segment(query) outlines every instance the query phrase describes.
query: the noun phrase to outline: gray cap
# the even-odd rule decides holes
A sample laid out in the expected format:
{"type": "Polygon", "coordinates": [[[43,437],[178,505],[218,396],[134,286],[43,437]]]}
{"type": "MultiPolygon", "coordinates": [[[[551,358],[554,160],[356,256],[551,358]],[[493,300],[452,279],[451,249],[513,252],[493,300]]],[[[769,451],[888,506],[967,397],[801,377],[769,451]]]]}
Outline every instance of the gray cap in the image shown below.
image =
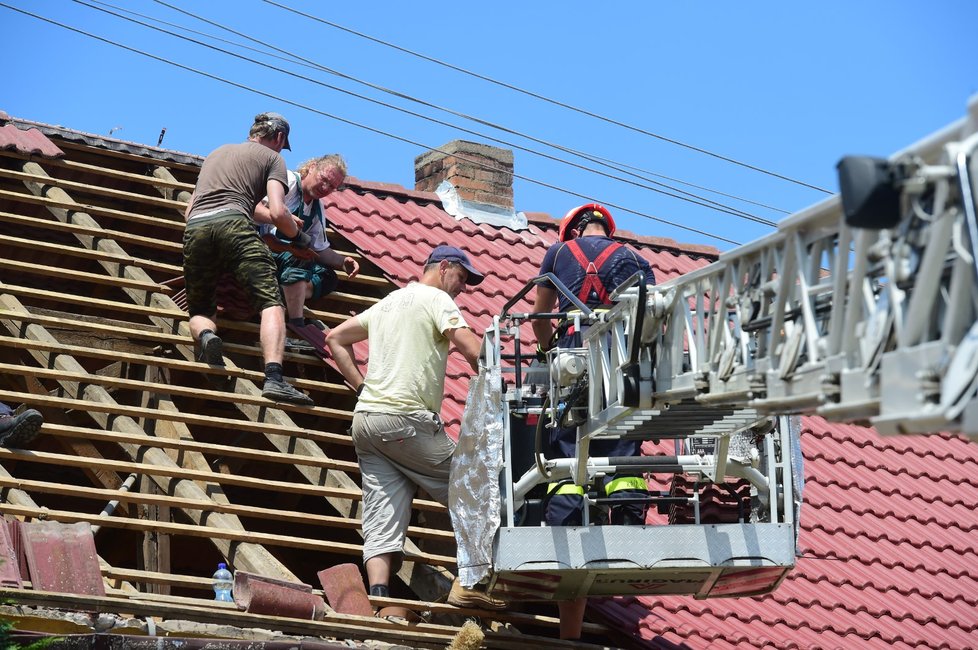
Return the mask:
{"type": "Polygon", "coordinates": [[[285,135],[284,149],[291,151],[289,140],[290,125],[286,119],[281,114],[273,112],[268,112],[264,114],[271,125],[274,132],[282,131],[285,135]]]}

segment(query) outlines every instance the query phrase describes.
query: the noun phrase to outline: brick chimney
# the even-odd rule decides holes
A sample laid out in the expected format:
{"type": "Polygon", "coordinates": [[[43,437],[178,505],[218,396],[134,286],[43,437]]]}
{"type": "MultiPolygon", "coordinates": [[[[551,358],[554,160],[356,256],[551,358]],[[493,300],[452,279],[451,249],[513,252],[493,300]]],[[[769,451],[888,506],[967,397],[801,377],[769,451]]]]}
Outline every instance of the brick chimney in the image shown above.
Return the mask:
{"type": "Polygon", "coordinates": [[[415,190],[434,192],[442,181],[446,181],[455,187],[460,198],[467,201],[494,206],[510,211],[514,210],[513,183],[513,154],[511,150],[456,139],[434,151],[429,151],[415,159],[415,190]]]}

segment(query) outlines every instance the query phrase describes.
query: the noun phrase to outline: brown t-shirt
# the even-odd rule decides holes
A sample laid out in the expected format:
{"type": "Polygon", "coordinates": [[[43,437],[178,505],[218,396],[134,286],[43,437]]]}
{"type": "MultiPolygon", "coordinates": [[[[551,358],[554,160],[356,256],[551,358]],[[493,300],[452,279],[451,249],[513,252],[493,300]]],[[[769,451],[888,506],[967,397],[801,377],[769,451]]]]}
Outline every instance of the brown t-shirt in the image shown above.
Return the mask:
{"type": "Polygon", "coordinates": [[[256,206],[267,193],[267,180],[272,179],[280,182],[288,190],[287,167],[282,156],[262,144],[252,141],[241,143],[224,145],[215,150],[204,160],[194,192],[192,209],[187,220],[199,215],[225,210],[234,210],[251,217],[256,206]]]}

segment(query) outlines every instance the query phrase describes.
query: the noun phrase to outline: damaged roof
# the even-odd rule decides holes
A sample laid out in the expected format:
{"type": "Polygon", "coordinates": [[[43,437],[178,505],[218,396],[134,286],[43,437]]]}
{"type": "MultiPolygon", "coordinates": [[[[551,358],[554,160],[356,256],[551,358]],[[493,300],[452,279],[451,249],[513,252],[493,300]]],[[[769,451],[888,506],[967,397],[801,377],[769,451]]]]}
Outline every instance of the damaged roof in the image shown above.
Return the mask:
{"type": "MultiPolygon", "coordinates": [[[[0,400],[42,409],[47,422],[30,450],[0,449],[0,483],[5,489],[0,508],[8,518],[82,522],[99,527],[94,539],[106,597],[20,593],[30,607],[99,608],[208,624],[222,622],[238,629],[262,627],[305,636],[443,647],[458,630],[454,607],[437,603],[454,568],[454,545],[444,508],[418,498],[408,558],[394,599],[373,601],[435,612],[435,622],[406,627],[380,619],[329,618],[320,624],[219,609],[208,597],[210,571],[225,557],[239,568],[307,583],[319,594],[316,571],[346,562],[359,563],[358,470],[346,433],[354,398],[334,368],[307,354],[288,353],[286,371],[318,406],[268,408],[254,383],[260,375],[256,325],[225,322],[233,386],[217,388],[206,379],[216,373],[194,360],[184,314],[172,301],[174,279],[180,276],[181,207],[202,158],[5,117],[0,133],[0,235],[5,253],[0,269],[0,400]],[[113,515],[99,516],[105,504],[120,499],[113,515]]],[[[592,599],[588,636],[621,647],[673,648],[796,647],[972,647],[978,632],[978,578],[973,541],[978,523],[978,446],[958,436],[941,435],[884,438],[872,429],[804,417],[802,439],[806,481],[797,566],[777,591],[762,597],[701,601],[685,597],[592,599]]],[[[352,178],[327,200],[333,246],[362,260],[362,278],[342,282],[337,293],[313,307],[317,317],[332,326],[418,276],[430,249],[443,242],[464,248],[487,279],[457,299],[470,325],[480,331],[537,270],[547,246],[556,239],[557,220],[530,212],[526,230],[475,223],[446,214],[437,194],[352,178]]],[[[548,647],[556,633],[553,606],[509,612],[487,636],[486,647],[548,647]],[[533,636],[513,644],[511,628],[533,636]]],[[[650,261],[660,282],[707,264],[718,257],[715,249],[619,232],[650,261]]],[[[452,355],[443,418],[456,433],[470,375],[462,360],[452,355]]]]}

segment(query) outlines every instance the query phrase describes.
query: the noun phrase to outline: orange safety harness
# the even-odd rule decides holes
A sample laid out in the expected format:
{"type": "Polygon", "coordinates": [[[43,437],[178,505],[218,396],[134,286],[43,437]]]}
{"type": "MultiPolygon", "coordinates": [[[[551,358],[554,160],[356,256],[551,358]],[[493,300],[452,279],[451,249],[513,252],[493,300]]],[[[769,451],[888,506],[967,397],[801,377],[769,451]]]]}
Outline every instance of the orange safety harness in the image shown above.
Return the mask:
{"type": "Polygon", "coordinates": [[[567,241],[565,245],[585,272],[585,278],[582,286],[577,296],[581,302],[586,304],[592,291],[596,293],[601,305],[610,304],[609,293],[598,274],[598,272],[608,260],[623,244],[614,241],[607,247],[592,261],[585,254],[576,240],[567,241]]]}

